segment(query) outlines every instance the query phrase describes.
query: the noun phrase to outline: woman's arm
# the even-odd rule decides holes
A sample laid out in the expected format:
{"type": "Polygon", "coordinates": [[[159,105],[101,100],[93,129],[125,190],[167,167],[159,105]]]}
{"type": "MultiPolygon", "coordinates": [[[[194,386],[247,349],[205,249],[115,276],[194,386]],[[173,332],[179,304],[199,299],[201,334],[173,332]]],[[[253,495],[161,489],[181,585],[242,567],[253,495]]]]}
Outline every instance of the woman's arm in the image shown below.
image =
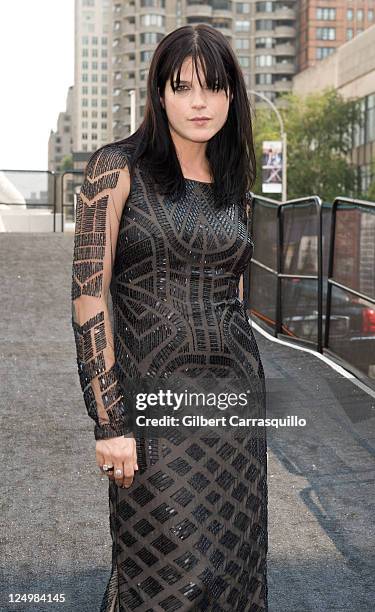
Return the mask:
{"type": "MultiPolygon", "coordinates": [[[[250,192],[246,192],[245,203],[246,217],[246,221],[248,228],[249,226],[250,210],[251,194],[250,192]]],[[[244,276],[243,273],[240,277],[239,284],[239,298],[242,302],[244,299],[244,276]]]]}
{"type": "Polygon", "coordinates": [[[116,374],[113,338],[107,303],[121,215],[130,190],[130,178],[125,154],[111,146],[94,152],[87,165],[85,177],[77,201],[71,288],[72,310],[72,324],[75,340],[79,378],[88,414],[95,422],[94,436],[97,440],[129,434],[131,430],[129,426],[129,415],[116,374]]]}

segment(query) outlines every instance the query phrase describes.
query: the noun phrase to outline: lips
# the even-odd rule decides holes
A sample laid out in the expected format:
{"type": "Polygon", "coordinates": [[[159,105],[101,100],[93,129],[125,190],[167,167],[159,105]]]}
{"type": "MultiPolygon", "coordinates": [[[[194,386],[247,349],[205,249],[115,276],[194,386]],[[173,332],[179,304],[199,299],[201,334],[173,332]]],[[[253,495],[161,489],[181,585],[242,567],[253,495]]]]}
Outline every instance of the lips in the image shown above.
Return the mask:
{"type": "Polygon", "coordinates": [[[208,117],[204,117],[204,116],[202,117],[197,117],[190,119],[193,121],[202,121],[211,119],[208,117]]]}

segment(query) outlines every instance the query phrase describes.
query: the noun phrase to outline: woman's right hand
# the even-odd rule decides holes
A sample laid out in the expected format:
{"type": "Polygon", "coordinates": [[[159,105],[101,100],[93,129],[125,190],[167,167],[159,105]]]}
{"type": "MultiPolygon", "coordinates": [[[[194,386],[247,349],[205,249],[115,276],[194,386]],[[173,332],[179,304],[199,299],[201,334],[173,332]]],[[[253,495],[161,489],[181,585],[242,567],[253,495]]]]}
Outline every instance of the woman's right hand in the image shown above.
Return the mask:
{"type": "Polygon", "coordinates": [[[120,436],[118,437],[104,439],[96,441],[96,462],[101,470],[104,464],[113,466],[115,468],[110,472],[102,472],[107,475],[110,479],[115,481],[118,486],[129,488],[133,482],[134,476],[134,472],[139,469],[137,462],[136,442],[134,437],[128,437],[120,436]],[[121,475],[115,471],[121,468],[121,475]]]}

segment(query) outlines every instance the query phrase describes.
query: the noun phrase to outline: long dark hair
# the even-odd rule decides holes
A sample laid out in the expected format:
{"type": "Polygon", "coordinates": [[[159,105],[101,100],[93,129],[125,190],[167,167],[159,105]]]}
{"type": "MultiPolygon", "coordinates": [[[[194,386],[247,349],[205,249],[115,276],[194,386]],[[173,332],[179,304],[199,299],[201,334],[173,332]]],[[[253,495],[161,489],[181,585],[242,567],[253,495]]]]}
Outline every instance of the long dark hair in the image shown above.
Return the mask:
{"type": "Polygon", "coordinates": [[[178,198],[184,195],[186,186],[170,132],[166,112],[160,102],[159,96],[163,96],[168,77],[173,93],[179,84],[181,67],[186,57],[192,57],[200,84],[197,60],[199,58],[208,87],[212,90],[224,89],[228,97],[228,88],[233,95],[225,125],[207,142],[206,153],[214,179],[215,201],[221,206],[233,198],[243,201],[246,193],[254,186],[256,175],[256,163],[252,130],[251,109],[241,68],[229,42],[221,32],[208,24],[198,24],[179,27],[164,37],[157,45],[150,64],[147,83],[147,98],[144,118],[139,128],[131,135],[115,143],[132,147],[131,164],[131,175],[138,160],[142,159],[144,165],[157,185],[158,191],[178,198]],[[177,70],[176,83],[174,85],[174,75],[177,70]]]}

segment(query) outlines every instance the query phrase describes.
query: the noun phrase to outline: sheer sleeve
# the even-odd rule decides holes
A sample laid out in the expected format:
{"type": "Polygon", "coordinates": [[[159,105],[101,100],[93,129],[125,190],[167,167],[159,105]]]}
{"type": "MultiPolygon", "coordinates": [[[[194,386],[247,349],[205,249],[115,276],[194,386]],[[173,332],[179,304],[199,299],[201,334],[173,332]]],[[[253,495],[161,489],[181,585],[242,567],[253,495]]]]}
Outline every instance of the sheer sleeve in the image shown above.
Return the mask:
{"type": "Polygon", "coordinates": [[[94,434],[96,440],[131,434],[129,416],[119,382],[117,378],[112,329],[109,317],[108,298],[120,221],[124,204],[129,194],[130,182],[126,159],[123,154],[104,147],[93,154],[87,163],[86,172],[78,197],[76,211],[71,291],[72,307],[72,325],[74,333],[79,378],[84,400],[88,414],[95,422],[94,434]]]}

